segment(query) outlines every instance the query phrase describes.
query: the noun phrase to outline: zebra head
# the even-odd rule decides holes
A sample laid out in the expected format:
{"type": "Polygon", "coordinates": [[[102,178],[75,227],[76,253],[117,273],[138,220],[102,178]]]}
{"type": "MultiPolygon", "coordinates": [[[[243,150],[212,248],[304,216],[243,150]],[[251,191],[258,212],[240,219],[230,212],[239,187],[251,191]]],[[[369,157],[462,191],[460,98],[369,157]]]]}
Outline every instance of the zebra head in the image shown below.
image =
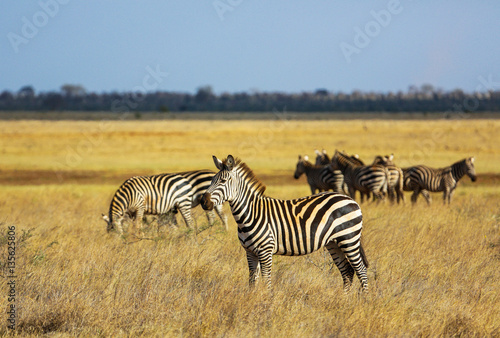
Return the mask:
{"type": "Polygon", "coordinates": [[[316,155],[316,160],[315,164],[318,165],[325,165],[330,163],[330,159],[325,149],[323,149],[321,153],[319,150],[315,150],[316,155]]]}
{"type": "Polygon", "coordinates": [[[475,171],[474,162],[474,157],[469,157],[471,158],[467,158],[465,162],[467,170],[466,173],[470,178],[472,182],[475,182],[477,178],[475,171]]]}
{"type": "Polygon", "coordinates": [[[232,155],[228,155],[227,159],[223,161],[219,160],[217,157],[213,156],[213,161],[219,172],[215,174],[210,185],[201,199],[201,204],[204,210],[212,210],[215,205],[219,205],[226,201],[232,201],[235,195],[236,188],[237,174],[235,168],[235,160],[232,155]]]}
{"type": "Polygon", "coordinates": [[[298,157],[298,162],[296,166],[296,170],[294,174],[294,178],[297,179],[303,174],[305,173],[306,166],[311,165],[308,161],[309,159],[307,155],[302,158],[302,156],[300,154],[298,157]]]}
{"type": "Polygon", "coordinates": [[[113,231],[119,229],[121,229],[121,223],[123,219],[123,217],[118,219],[114,219],[104,214],[102,214],[102,217],[105,222],[106,222],[107,226],[107,232],[113,231]]]}

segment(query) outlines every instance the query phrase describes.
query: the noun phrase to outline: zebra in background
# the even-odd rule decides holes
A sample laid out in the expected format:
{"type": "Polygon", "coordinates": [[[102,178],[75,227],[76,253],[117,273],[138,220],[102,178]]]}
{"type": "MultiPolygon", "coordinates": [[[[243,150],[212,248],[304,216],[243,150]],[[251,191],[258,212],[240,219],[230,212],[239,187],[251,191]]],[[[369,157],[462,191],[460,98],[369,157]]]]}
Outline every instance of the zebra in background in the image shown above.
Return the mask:
{"type": "Polygon", "coordinates": [[[379,201],[384,199],[386,193],[389,174],[387,168],[381,165],[362,166],[355,163],[347,154],[336,151],[332,159],[332,165],[334,169],[338,169],[344,174],[344,180],[348,187],[349,195],[354,198],[356,189],[361,192],[361,202],[363,202],[363,193],[367,194],[372,193],[375,199],[379,201]]]}
{"type": "Polygon", "coordinates": [[[322,152],[316,149],[315,152],[317,156],[316,157],[315,164],[318,165],[325,165],[330,164],[330,159],[325,149],[322,150],[322,152]]]}
{"type": "Polygon", "coordinates": [[[272,256],[276,254],[294,256],[309,254],[323,247],[327,248],[343,279],[344,289],[347,293],[351,289],[354,273],[356,273],[364,291],[368,290],[367,270],[368,265],[365,253],[361,245],[362,215],[359,205],[348,196],[329,192],[291,200],[278,200],[264,195],[265,187],[255,176],[251,169],[239,160],[230,155],[223,162],[213,156],[214,163],[219,170],[201,201],[203,208],[209,209],[228,201],[238,226],[238,235],[240,242],[246,251],[249,270],[249,284],[253,286],[260,272],[267,286],[271,287],[272,256]]]}
{"type": "Polygon", "coordinates": [[[444,168],[438,169],[431,168],[423,165],[419,165],[407,168],[405,170],[404,190],[413,192],[411,199],[412,203],[416,203],[419,193],[423,195],[429,206],[432,201],[428,192],[443,192],[443,202],[450,204],[451,198],[457,186],[458,181],[465,175],[469,176],[472,182],[476,181],[476,176],[474,164],[474,157],[469,157],[444,168]]]}
{"type": "MultiPolygon", "coordinates": [[[[190,171],[178,173],[180,175],[186,178],[192,187],[192,203],[191,208],[194,208],[199,205],[202,197],[206,190],[210,185],[214,175],[215,175],[215,172],[208,170],[193,170],[195,171],[190,171]]],[[[227,216],[224,213],[222,205],[217,205],[215,209],[224,226],[225,230],[228,230],[227,216]]],[[[206,212],[208,221],[210,225],[213,225],[215,221],[215,214],[213,210],[211,210],[206,212]]]]}
{"type": "Polygon", "coordinates": [[[393,161],[395,155],[391,154],[386,156],[376,156],[374,160],[372,165],[381,165],[385,166],[388,170],[389,174],[388,181],[388,194],[389,198],[393,203],[396,193],[396,198],[398,205],[401,200],[404,204],[404,195],[403,191],[404,179],[404,175],[403,170],[395,165],[393,161]]]}
{"type": "Polygon", "coordinates": [[[337,173],[331,168],[330,164],[324,165],[313,165],[309,160],[308,155],[303,158],[299,155],[294,176],[295,179],[299,179],[302,174],[306,174],[308,183],[310,185],[311,193],[315,194],[317,189],[319,192],[331,190],[338,193],[343,193],[343,177],[341,174],[337,173]]]}
{"type": "Polygon", "coordinates": [[[191,214],[192,196],[193,194],[192,187],[187,179],[180,175],[176,174],[162,174],[151,176],[135,176],[125,181],[116,192],[111,202],[108,215],[101,214],[107,225],[107,232],[117,229],[119,233],[123,233],[123,228],[122,223],[126,213],[133,221],[133,228],[137,229],[139,225],[142,233],[142,219],[145,214],[149,214],[156,215],[165,214],[174,208],[180,211],[185,221],[188,228],[192,228],[195,224],[191,214]]]}

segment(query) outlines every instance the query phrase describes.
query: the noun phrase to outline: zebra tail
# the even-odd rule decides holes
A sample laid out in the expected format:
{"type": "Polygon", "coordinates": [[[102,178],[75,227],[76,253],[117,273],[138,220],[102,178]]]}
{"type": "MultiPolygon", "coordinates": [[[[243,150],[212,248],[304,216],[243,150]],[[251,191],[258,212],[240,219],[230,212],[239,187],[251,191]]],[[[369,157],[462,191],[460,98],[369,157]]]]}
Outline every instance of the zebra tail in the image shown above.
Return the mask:
{"type": "Polygon", "coordinates": [[[360,241],[359,251],[363,262],[366,268],[370,267],[369,266],[368,260],[367,259],[366,254],[362,246],[362,244],[360,241]]]}
{"type": "Polygon", "coordinates": [[[385,183],[383,187],[383,191],[384,195],[387,194],[388,190],[389,182],[390,178],[390,174],[388,168],[384,166],[385,178],[385,183]]]}

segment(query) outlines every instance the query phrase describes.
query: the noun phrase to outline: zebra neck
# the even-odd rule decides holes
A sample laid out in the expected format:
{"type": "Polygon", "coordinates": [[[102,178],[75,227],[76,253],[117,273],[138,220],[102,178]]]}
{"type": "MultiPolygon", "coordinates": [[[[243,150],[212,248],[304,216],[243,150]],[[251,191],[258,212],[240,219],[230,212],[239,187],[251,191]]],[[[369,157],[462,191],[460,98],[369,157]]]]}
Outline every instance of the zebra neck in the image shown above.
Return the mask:
{"type": "Polygon", "coordinates": [[[456,163],[451,166],[451,171],[453,178],[457,181],[458,181],[466,174],[465,163],[461,162],[457,163],[456,163]]]}
{"type": "Polygon", "coordinates": [[[255,218],[258,211],[256,207],[262,199],[267,198],[254,192],[247,191],[246,193],[241,195],[240,197],[230,202],[230,205],[233,216],[238,224],[242,226],[251,222],[255,218]]]}

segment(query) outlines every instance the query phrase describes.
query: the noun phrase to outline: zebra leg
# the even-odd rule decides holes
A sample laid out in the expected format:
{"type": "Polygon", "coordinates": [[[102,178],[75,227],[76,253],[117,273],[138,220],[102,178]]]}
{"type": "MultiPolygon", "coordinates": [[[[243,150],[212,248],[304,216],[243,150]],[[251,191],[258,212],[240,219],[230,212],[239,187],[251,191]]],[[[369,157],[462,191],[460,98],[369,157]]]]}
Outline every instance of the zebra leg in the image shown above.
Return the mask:
{"type": "Polygon", "coordinates": [[[195,222],[191,214],[191,205],[187,205],[183,206],[179,206],[178,208],[185,221],[187,227],[190,229],[194,228],[196,233],[197,230],[195,222]]]}
{"type": "Polygon", "coordinates": [[[326,245],[326,248],[330,254],[335,264],[339,270],[341,274],[343,280],[343,284],[344,292],[348,293],[351,289],[354,275],[354,270],[350,264],[342,250],[338,247],[337,243],[334,239],[326,245]]]}
{"type": "Polygon", "coordinates": [[[358,243],[354,247],[344,248],[340,248],[342,249],[350,264],[356,273],[357,276],[360,281],[363,291],[366,292],[368,291],[368,283],[367,270],[368,262],[364,251],[359,240],[358,239],[358,243]]]}
{"type": "Polygon", "coordinates": [[[144,225],[143,220],[144,212],[144,208],[139,208],[136,213],[135,216],[135,218],[133,224],[133,231],[135,234],[137,230],[139,233],[139,235],[143,235],[144,225]]]}
{"type": "Polygon", "coordinates": [[[208,210],[207,212],[206,210],[206,215],[208,222],[210,226],[213,226],[215,222],[215,214],[213,210],[208,210]]]}
{"type": "Polygon", "coordinates": [[[228,230],[228,220],[226,215],[223,211],[223,206],[221,205],[217,205],[216,207],[215,205],[215,210],[219,217],[222,221],[223,224],[226,231],[228,230]]]}
{"type": "Polygon", "coordinates": [[[250,287],[254,287],[255,283],[259,276],[260,270],[260,265],[258,257],[253,252],[249,251],[247,251],[247,260],[249,268],[249,285],[250,287]]]}
{"type": "MultiPolygon", "coordinates": [[[[416,190],[414,190],[412,195],[411,198],[412,204],[416,204],[418,196],[420,192],[420,190],[418,189],[416,190]]],[[[424,196],[425,198],[425,195],[424,196]]]]}
{"type": "Polygon", "coordinates": [[[264,252],[259,252],[259,256],[258,257],[261,268],[262,276],[263,281],[265,282],[268,289],[272,288],[271,287],[271,281],[272,259],[272,252],[270,251],[266,251],[264,252]]]}
{"type": "Polygon", "coordinates": [[[426,190],[421,190],[421,194],[423,195],[426,200],[428,205],[430,206],[431,204],[432,199],[428,191],[426,190]]]}

